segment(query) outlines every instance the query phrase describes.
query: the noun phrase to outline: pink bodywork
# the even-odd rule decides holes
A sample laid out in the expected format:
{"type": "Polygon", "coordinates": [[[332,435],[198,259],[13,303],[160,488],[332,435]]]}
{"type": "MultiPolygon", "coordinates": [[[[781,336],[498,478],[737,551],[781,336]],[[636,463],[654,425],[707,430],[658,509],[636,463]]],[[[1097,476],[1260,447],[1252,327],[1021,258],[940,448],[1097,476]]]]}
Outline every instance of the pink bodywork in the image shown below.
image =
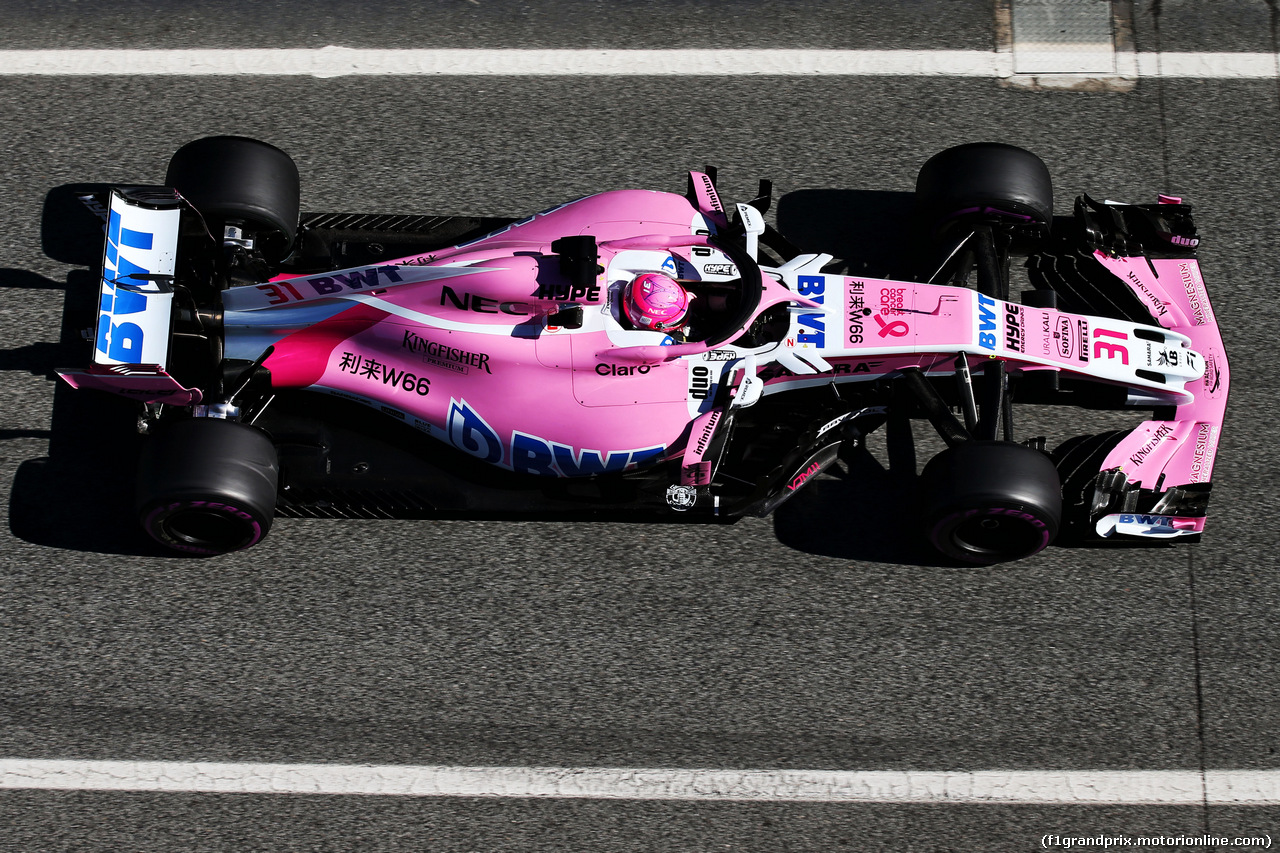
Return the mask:
{"type": "MultiPolygon", "coordinates": [[[[277,388],[311,388],[366,403],[482,459],[510,470],[575,477],[651,464],[681,453],[692,422],[708,412],[731,362],[704,343],[674,344],[665,333],[630,329],[618,320],[618,290],[640,271],[665,271],[678,277],[698,274],[700,251],[722,264],[728,259],[707,247],[707,235],[725,222],[705,192],[706,216],[681,195],[644,191],[618,191],[588,197],[548,211],[466,245],[431,254],[402,258],[343,278],[341,273],[276,280],[227,301],[242,316],[336,298],[351,306],[323,320],[279,337],[266,365],[277,388]],[[585,234],[595,236],[603,272],[592,286],[575,288],[560,270],[550,243],[562,237],[585,234]],[[551,314],[575,306],[583,311],[583,326],[572,329],[554,326],[551,314]],[[415,282],[420,269],[434,277],[415,282]]],[[[796,296],[770,279],[759,310],[796,296]]]]}
{"type": "Polygon", "coordinates": [[[751,319],[772,305],[790,303],[790,330],[783,341],[748,351],[730,343],[750,318],[715,342],[675,343],[660,332],[633,330],[620,320],[618,293],[636,275],[650,270],[687,280],[734,281],[738,270],[706,237],[727,227],[724,209],[706,176],[693,172],[694,197],[635,190],[608,192],[561,205],[465,245],[372,267],[276,280],[226,293],[228,348],[243,334],[249,358],[270,342],[276,349],[265,362],[277,388],[309,388],[365,403],[501,468],[545,475],[580,476],[622,470],[682,457],[682,484],[704,484],[711,466],[703,456],[725,411],[713,405],[723,384],[736,389],[750,369],[770,394],[806,386],[870,380],[913,366],[935,376],[953,373],[960,352],[975,371],[995,357],[1014,371],[1056,370],[1128,387],[1145,401],[1177,407],[1173,421],[1146,421],[1116,447],[1103,467],[1121,467],[1131,482],[1154,489],[1209,481],[1226,399],[1228,371],[1220,337],[1195,260],[1096,257],[1149,307],[1155,323],[1144,325],[1004,302],[960,288],[823,274],[827,256],[805,256],[763,275],[761,301],[751,319]],[[601,271],[592,284],[574,286],[561,270],[551,243],[578,234],[596,238],[601,271]],[[581,308],[581,328],[557,327],[554,317],[564,309],[581,308]]]}

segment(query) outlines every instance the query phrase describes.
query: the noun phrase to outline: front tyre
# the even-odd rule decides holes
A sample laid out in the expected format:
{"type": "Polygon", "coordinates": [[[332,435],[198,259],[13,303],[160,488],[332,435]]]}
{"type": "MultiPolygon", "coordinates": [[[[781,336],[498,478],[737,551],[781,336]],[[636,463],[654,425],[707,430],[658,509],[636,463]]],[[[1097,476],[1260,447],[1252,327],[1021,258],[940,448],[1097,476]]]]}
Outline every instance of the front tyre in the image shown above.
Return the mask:
{"type": "Polygon", "coordinates": [[[246,424],[214,418],[195,418],[162,424],[146,442],[140,462],[136,505],[142,526],[151,537],[167,547],[189,554],[215,555],[248,548],[267,536],[274,512],[280,467],[274,445],[264,432],[246,424]]]}
{"type": "Polygon", "coordinates": [[[985,222],[998,222],[1012,228],[1019,244],[1034,242],[1047,235],[1053,219],[1053,190],[1049,170],[1040,158],[1027,150],[1010,145],[984,142],[957,146],[938,153],[925,163],[918,173],[915,191],[918,215],[930,236],[945,240],[947,236],[985,222]]]}
{"type": "Polygon", "coordinates": [[[1047,455],[1031,448],[1010,442],[970,441],[942,451],[927,464],[921,477],[926,535],[935,548],[953,559],[978,566],[1026,558],[1041,551],[1055,539],[1061,523],[1062,509],[1061,486],[1056,468],[1047,455]]]}

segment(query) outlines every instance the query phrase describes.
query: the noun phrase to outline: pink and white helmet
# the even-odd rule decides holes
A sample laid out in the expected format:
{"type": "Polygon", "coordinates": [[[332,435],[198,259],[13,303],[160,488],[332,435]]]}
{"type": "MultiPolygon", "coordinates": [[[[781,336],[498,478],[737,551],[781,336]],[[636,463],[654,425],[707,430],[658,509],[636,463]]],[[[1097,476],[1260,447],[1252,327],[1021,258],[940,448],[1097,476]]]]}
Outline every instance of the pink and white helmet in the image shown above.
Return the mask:
{"type": "Polygon", "coordinates": [[[626,288],[623,298],[623,308],[627,317],[636,328],[663,332],[677,329],[684,324],[691,298],[689,292],[672,278],[660,273],[643,273],[635,278],[626,288]]]}

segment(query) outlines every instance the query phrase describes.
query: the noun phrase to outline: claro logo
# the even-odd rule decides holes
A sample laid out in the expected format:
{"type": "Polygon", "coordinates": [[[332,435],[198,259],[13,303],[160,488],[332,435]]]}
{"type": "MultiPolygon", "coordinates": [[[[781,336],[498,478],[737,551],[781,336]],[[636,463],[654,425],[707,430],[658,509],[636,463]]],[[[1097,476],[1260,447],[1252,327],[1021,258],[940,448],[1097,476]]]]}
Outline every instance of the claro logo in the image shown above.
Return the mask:
{"type": "Polygon", "coordinates": [[[622,376],[645,375],[649,373],[652,369],[650,365],[641,365],[635,366],[605,363],[600,363],[595,366],[595,372],[601,376],[622,376]]]}

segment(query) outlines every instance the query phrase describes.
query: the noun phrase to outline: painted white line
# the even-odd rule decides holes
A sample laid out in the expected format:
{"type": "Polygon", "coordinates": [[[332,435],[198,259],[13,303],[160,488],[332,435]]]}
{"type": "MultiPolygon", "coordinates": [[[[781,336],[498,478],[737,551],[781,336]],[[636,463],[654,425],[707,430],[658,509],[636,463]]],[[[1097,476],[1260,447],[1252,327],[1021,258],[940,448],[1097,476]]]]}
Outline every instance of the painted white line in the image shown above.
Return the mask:
{"type": "MultiPolygon", "coordinates": [[[[1009,51],[813,50],[768,49],[724,50],[572,50],[356,49],[331,46],[319,49],[63,50],[0,50],[0,76],[181,76],[238,75],[334,77],[345,76],[746,76],[942,76],[1006,78],[1014,76],[1014,61],[1009,51]]],[[[1278,77],[1277,56],[1270,53],[1138,53],[1134,70],[1143,77],[1250,79],[1278,77]]]]}
{"type": "Polygon", "coordinates": [[[1280,77],[1280,63],[1276,54],[1268,53],[1137,53],[1137,74],[1148,77],[1185,78],[1237,79],[1252,78],[1263,79],[1280,77]]]}
{"type": "Polygon", "coordinates": [[[464,76],[494,75],[527,76],[588,75],[611,76],[845,75],[924,75],[999,76],[995,53],[979,51],[733,50],[576,50],[356,49],[331,46],[319,49],[219,50],[88,50],[0,51],[0,75],[306,75],[324,77],[355,75],[464,76]]]}
{"type": "Polygon", "coordinates": [[[1197,771],[844,771],[525,767],[494,767],[98,761],[5,759],[0,760],[0,789],[56,789],[60,790],[452,797],[768,801],[929,804],[1197,805],[1201,804],[1280,805],[1280,771],[1215,770],[1202,774],[1197,771]]]}

